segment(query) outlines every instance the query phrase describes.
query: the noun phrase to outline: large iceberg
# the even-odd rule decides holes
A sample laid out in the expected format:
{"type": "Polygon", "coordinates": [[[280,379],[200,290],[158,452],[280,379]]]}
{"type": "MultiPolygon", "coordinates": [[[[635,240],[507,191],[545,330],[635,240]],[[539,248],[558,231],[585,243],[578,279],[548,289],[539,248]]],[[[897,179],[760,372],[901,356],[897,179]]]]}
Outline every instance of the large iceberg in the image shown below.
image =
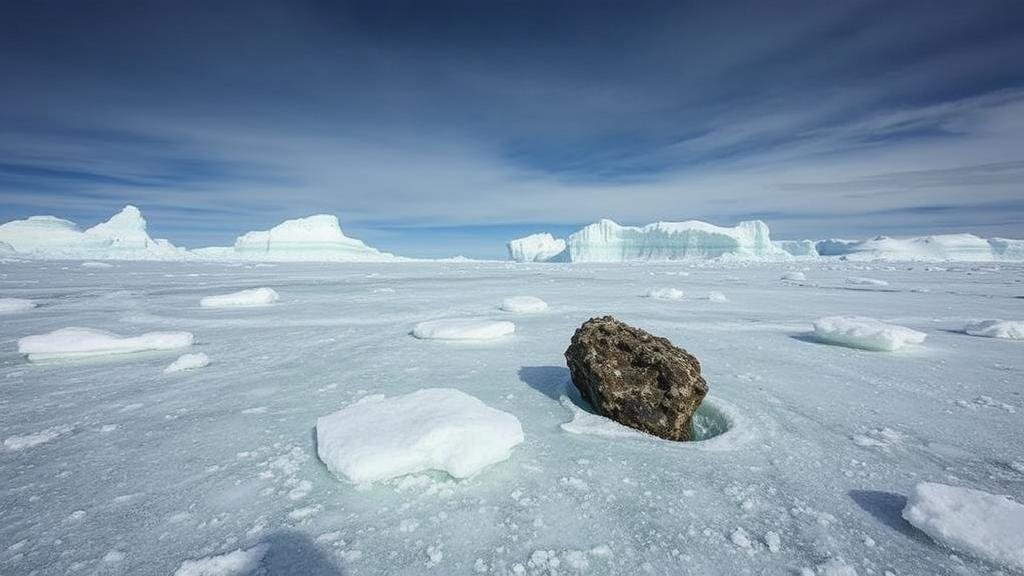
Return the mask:
{"type": "Polygon", "coordinates": [[[795,257],[815,257],[819,256],[816,247],[816,243],[812,240],[782,240],[773,242],[777,247],[795,257]]]}
{"type": "Polygon", "coordinates": [[[540,233],[512,240],[506,245],[511,259],[518,262],[541,262],[565,260],[566,240],[554,238],[550,233],[540,233]]]}
{"type": "Polygon", "coordinates": [[[1024,241],[997,238],[986,239],[970,234],[946,234],[919,237],[897,238],[882,236],[866,240],[849,240],[831,239],[818,241],[815,246],[818,253],[822,256],[837,256],[849,260],[937,261],[973,261],[1018,260],[1024,259],[1024,241]]]}
{"type": "Polygon", "coordinates": [[[287,220],[269,230],[261,231],[251,231],[237,238],[233,248],[205,248],[193,251],[196,255],[205,259],[235,259],[284,262],[291,261],[371,261],[394,260],[394,255],[376,250],[360,241],[343,235],[337,216],[321,214],[303,218],[287,220]]]}
{"type": "Polygon", "coordinates": [[[640,227],[622,226],[611,220],[603,219],[570,235],[567,241],[568,259],[573,262],[609,262],[675,260],[696,260],[727,257],[747,259],[772,259],[788,257],[787,253],[771,242],[767,225],[760,221],[745,221],[734,227],[722,227],[695,220],[680,222],[659,222],[640,227]]]}
{"type": "Polygon", "coordinates": [[[83,231],[73,222],[52,216],[33,216],[23,220],[16,220],[0,225],[0,242],[9,245],[18,255],[46,259],[114,259],[137,260],[176,260],[185,258],[186,251],[170,244],[167,240],[151,238],[147,232],[147,224],[138,208],[128,205],[107,221],[83,231]]]}

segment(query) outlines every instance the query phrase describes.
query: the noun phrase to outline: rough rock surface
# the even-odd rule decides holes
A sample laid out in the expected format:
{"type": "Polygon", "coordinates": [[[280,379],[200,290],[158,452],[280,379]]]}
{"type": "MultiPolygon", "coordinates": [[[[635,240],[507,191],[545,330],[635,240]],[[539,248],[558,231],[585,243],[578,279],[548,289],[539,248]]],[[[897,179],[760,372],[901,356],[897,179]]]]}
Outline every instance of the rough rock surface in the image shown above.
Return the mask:
{"type": "Polygon", "coordinates": [[[667,339],[655,336],[619,321],[610,316],[589,319],[574,334],[565,355],[573,383],[584,398],[601,414],[627,426],[667,439],[681,441],[690,440],[691,419],[707,392],[708,387],[700,372],[699,360],[684,350],[674,346],[667,339]]]}

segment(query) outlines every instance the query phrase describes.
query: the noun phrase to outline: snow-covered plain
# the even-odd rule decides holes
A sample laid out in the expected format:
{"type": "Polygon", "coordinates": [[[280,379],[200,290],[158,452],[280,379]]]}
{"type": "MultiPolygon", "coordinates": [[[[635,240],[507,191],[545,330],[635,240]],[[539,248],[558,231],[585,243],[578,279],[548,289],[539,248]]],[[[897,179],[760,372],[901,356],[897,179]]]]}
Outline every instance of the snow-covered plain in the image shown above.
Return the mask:
{"type": "Polygon", "coordinates": [[[928,481],[1024,499],[1024,359],[1019,342],[971,336],[963,328],[980,318],[1022,319],[1024,267],[1019,264],[800,262],[808,282],[779,281],[794,264],[506,264],[502,263],[254,264],[118,262],[116,268],[82,268],[77,262],[37,261],[0,264],[0,297],[31,299],[38,307],[0,319],[0,574],[192,574],[257,564],[267,574],[801,574],[995,574],[1008,569],[939,544],[900,516],[917,484],[928,481]],[[426,388],[456,388],[520,420],[525,438],[507,458],[464,480],[431,471],[360,486],[337,480],[317,458],[316,419],[374,394],[397,397],[426,388]],[[698,357],[710,386],[702,443],[677,444],[636,435],[606,435],[607,421],[563,401],[568,375],[562,354],[581,321],[607,313],[676,342],[698,357]],[[188,331],[215,362],[201,370],[162,374],[179,352],[121,354],[96,361],[29,363],[17,350],[18,338],[82,325],[128,336],[160,331],[188,331]],[[409,331],[423,320],[512,317],[495,306],[512,294],[533,294],[551,305],[545,314],[515,315],[516,335],[477,345],[417,340],[409,331]],[[878,353],[822,344],[811,336],[814,319],[835,316],[867,316],[928,334],[910,353],[878,353]],[[286,296],[287,305],[211,311],[196,306],[202,297],[255,287],[267,286],[286,296]],[[693,295],[723,292],[726,303],[694,298],[673,304],[641,297],[649,288],[668,284],[693,295]],[[850,276],[888,281],[884,288],[846,284],[850,276]]]}

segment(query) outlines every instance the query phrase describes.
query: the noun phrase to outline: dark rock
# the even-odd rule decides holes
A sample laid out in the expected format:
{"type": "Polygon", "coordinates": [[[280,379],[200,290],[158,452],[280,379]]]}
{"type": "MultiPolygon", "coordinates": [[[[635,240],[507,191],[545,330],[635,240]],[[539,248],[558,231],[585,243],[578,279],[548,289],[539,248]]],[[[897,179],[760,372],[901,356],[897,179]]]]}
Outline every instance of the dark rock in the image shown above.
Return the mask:
{"type": "Polygon", "coordinates": [[[684,441],[690,438],[692,417],[709,389],[701,374],[699,361],[684,350],[672,345],[670,341],[625,324],[609,316],[587,320],[574,334],[565,355],[573,383],[584,398],[601,414],[622,424],[666,439],[684,441]]]}

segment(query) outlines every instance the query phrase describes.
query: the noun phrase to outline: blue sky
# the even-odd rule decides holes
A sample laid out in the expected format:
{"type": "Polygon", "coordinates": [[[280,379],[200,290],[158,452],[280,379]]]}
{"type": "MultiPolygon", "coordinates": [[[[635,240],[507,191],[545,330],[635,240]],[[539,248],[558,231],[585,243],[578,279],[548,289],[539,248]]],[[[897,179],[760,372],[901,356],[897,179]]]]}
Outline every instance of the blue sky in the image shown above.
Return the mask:
{"type": "Polygon", "coordinates": [[[380,248],[406,255],[501,257],[509,237],[542,231],[560,234],[605,216],[627,224],[696,218],[727,225],[752,217],[767,220],[775,238],[853,237],[966,231],[988,236],[1024,236],[1024,4],[1016,1],[673,2],[513,1],[413,2],[215,2],[126,0],[122,2],[5,2],[0,15],[0,221],[46,212],[91,226],[130,202],[143,209],[153,234],[183,246],[226,245],[246,230],[267,228],[284,219],[324,212],[338,215],[346,232],[380,248]]]}

